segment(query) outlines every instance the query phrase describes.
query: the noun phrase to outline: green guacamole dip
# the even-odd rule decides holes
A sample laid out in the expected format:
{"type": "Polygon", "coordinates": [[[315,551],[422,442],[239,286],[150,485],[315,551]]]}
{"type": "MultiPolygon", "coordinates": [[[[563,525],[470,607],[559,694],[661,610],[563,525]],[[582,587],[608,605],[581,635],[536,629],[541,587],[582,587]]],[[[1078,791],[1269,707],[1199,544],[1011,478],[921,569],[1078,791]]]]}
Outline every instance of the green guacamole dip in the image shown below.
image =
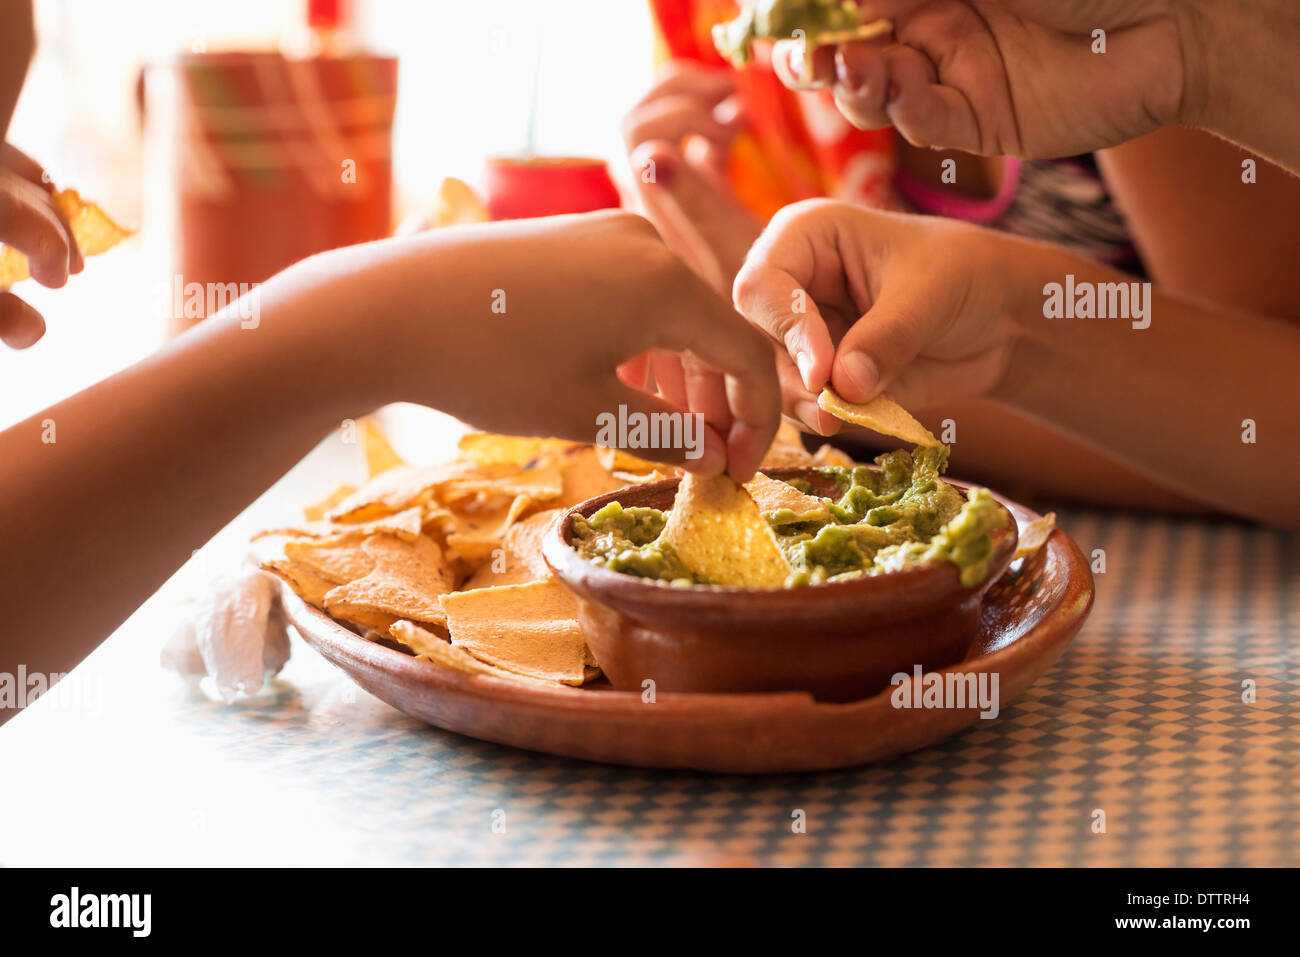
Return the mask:
{"type": "Polygon", "coordinates": [[[752,57],[752,44],[755,39],[789,39],[797,28],[803,30],[806,36],[832,31],[852,29],[860,24],[860,15],[854,7],[837,0],[752,0],[743,4],[740,14],[732,21],[713,27],[714,44],[719,51],[738,67],[747,64],[752,57]]]}
{"type": "MultiPolygon", "coordinates": [[[[986,489],[973,489],[965,495],[940,479],[948,458],[947,446],[886,453],[875,459],[880,469],[824,467],[816,471],[835,480],[835,495],[824,498],[831,516],[814,521],[799,521],[800,516],[786,510],[764,513],[793,569],[785,587],[795,587],[901,570],[919,564],[949,562],[958,567],[962,584],[971,587],[986,578],[993,551],[991,533],[1006,522],[1006,516],[986,489]]],[[[645,507],[625,508],[614,501],[587,518],[575,516],[573,527],[574,548],[591,562],[613,570],[677,585],[710,584],[689,572],[671,545],[658,540],[666,522],[667,512],[645,507]]],[[[788,483],[807,494],[813,492],[810,483],[795,479],[788,483]]]]}

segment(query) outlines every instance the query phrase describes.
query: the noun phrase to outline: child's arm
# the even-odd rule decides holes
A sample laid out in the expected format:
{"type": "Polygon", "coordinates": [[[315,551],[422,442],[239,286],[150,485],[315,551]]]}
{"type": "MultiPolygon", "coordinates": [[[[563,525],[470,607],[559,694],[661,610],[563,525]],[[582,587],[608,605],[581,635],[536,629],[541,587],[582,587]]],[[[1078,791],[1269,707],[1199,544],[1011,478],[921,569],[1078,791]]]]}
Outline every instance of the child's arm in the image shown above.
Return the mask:
{"type": "Polygon", "coordinates": [[[814,61],[815,76],[804,78],[790,73],[798,59],[792,41],[783,41],[773,53],[778,72],[789,85],[831,85],[843,115],[860,128],[894,127],[913,144],[1033,158],[1078,154],[1122,143],[1166,125],[1197,125],[1259,152],[1293,171],[1300,170],[1300,114],[1292,106],[1300,97],[1300,72],[1294,68],[1295,49],[1300,40],[1300,16],[1290,0],[872,0],[870,16],[893,18],[892,36],[825,50],[814,61]]]}
{"type": "Polygon", "coordinates": [[[1287,280],[1300,256],[1300,178],[1209,133],[1187,128],[1168,128],[1098,154],[1098,162],[1109,189],[1141,254],[1146,273],[1164,290],[1203,302],[1269,315],[1300,316],[1300,286],[1287,280]],[[1254,170],[1243,169],[1243,161],[1250,159],[1254,170]]]}
{"type": "Polygon", "coordinates": [[[0,434],[0,671],[65,671],[78,662],[202,544],[341,422],[398,399],[431,405],[487,430],[593,440],[601,412],[669,411],[672,407],[619,381],[618,365],[651,349],[691,352],[714,370],[701,391],[715,397],[703,459],[684,461],[684,449],[637,452],[705,471],[727,467],[741,480],[753,472],[777,427],[779,398],[769,343],[666,249],[644,219],[619,213],[459,228],[329,252],[300,263],[261,287],[255,327],[235,310],[211,319],[132,367],[0,434]]]}
{"type": "Polygon", "coordinates": [[[0,23],[5,27],[0,33],[0,140],[4,140],[36,45],[32,0],[0,0],[0,23]]]}
{"type": "MultiPolygon", "coordinates": [[[[790,207],[774,218],[736,279],[738,308],[789,352],[808,356],[802,382],[782,379],[788,411],[809,400],[829,381],[849,401],[864,401],[886,387],[905,407],[939,408],[982,395],[1017,410],[1126,464],[1183,497],[1278,525],[1300,528],[1300,498],[1294,494],[1294,476],[1300,467],[1300,408],[1290,390],[1300,352],[1300,327],[1281,319],[1209,308],[1158,292],[1139,301],[1150,324],[1139,318],[1045,318],[1049,284],[1073,285],[1076,298],[1087,283],[1110,300],[1106,283],[1131,294],[1130,277],[1054,247],[939,219],[875,213],[823,200],[790,207]],[[806,292],[807,310],[795,309],[806,292]]],[[[1018,435],[1008,432],[998,442],[1015,445],[1018,435]]],[[[1044,455],[1043,475],[1051,475],[1054,463],[1044,455]]]]}

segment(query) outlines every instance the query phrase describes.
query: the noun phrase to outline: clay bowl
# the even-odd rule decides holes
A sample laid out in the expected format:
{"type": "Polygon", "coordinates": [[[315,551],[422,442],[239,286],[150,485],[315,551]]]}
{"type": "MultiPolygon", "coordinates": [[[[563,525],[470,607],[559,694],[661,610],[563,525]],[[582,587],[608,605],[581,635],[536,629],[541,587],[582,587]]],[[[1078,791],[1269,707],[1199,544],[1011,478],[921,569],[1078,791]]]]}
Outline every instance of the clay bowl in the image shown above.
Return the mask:
{"type": "MultiPolygon", "coordinates": [[[[617,690],[641,691],[651,679],[657,691],[712,693],[806,691],[820,701],[843,702],[869,697],[889,685],[894,674],[941,668],[962,660],[978,629],[983,595],[1009,566],[1017,541],[1016,522],[1007,512],[1007,525],[995,535],[990,574],[976,587],[962,587],[955,567],[945,563],[803,588],[752,589],[717,587],[675,588],[602,568],[583,559],[571,546],[573,515],[589,516],[609,502],[666,509],[672,505],[678,482],[672,480],[618,490],[569,508],[544,539],[543,555],[556,576],[580,598],[581,627],[596,661],[617,690]]],[[[764,469],[769,477],[807,479],[818,493],[829,494],[830,479],[811,468],[764,469]]],[[[966,483],[949,482],[964,491],[966,483]]]]}

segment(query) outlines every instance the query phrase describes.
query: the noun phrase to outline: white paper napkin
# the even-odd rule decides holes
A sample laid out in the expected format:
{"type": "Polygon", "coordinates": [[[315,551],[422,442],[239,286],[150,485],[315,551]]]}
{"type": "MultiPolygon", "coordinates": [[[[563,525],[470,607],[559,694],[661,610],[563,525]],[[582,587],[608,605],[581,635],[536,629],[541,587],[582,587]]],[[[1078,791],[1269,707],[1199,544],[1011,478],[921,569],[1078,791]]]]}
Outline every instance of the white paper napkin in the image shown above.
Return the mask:
{"type": "Polygon", "coordinates": [[[208,586],[180,603],[178,627],[161,651],[161,664],[186,676],[210,676],[227,704],[241,695],[255,695],[263,686],[265,679],[278,673],[290,657],[288,624],[280,604],[278,579],[250,564],[243,564],[236,572],[216,577],[208,586]]]}

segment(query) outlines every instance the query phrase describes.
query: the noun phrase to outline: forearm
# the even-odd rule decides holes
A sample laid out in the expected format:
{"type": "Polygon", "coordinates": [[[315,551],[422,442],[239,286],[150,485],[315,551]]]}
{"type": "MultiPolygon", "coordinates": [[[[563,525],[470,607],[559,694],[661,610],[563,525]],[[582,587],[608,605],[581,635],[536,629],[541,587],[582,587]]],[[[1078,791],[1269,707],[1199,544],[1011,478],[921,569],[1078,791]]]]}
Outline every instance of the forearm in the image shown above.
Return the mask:
{"type": "Polygon", "coordinates": [[[6,610],[0,630],[0,672],[12,672],[22,663],[31,671],[66,672],[98,644],[199,547],[345,418],[364,412],[388,399],[365,377],[365,363],[352,364],[354,317],[289,274],[262,287],[257,328],[242,328],[239,316],[214,318],[138,364],[1,433],[0,438],[0,606],[6,610]]]}
{"type": "Polygon", "coordinates": [[[1300,498],[1294,494],[1293,476],[1300,465],[1300,408],[1288,390],[1300,352],[1300,328],[1282,320],[1201,307],[1155,291],[1147,300],[1150,327],[1137,328],[1126,318],[1045,318],[1045,286],[1049,283],[1065,284],[1071,274],[1075,284],[1130,283],[1133,278],[1046,244],[1007,240],[1015,245],[1001,261],[1012,264],[1006,313],[1014,320],[1018,334],[1009,369],[993,397],[1114,455],[1172,490],[1225,511],[1289,527],[1300,527],[1300,498]]]}
{"type": "Polygon", "coordinates": [[[1300,215],[1300,179],[1260,159],[1255,182],[1243,182],[1243,160],[1248,156],[1240,147],[1201,130],[1171,127],[1097,154],[1108,190],[1112,194],[1140,252],[1147,273],[1162,290],[1197,302],[1266,315],[1300,316],[1300,288],[1279,278],[1290,274],[1300,253],[1300,232],[1295,228],[1300,215]]]}
{"type": "Polygon", "coordinates": [[[7,138],[8,127],[24,81],[35,47],[35,39],[32,0],[0,0],[0,142],[7,138]]]}
{"type": "Polygon", "coordinates": [[[1300,45],[1300,7],[1292,0],[1196,0],[1187,6],[1195,11],[1184,41],[1193,45],[1206,64],[1202,78],[1190,77],[1185,122],[1210,130],[1300,174],[1300,112],[1293,107],[1300,102],[1300,70],[1296,70],[1296,58],[1300,45]]]}

